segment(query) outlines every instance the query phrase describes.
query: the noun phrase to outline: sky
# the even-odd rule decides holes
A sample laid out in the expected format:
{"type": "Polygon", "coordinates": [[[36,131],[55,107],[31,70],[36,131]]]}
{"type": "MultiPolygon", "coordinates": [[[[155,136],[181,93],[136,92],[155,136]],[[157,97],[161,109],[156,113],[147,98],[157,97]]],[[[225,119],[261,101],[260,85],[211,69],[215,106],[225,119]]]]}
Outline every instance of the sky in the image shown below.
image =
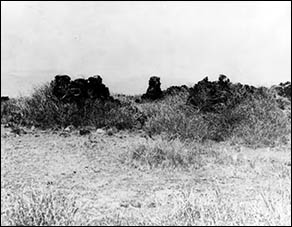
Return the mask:
{"type": "Polygon", "coordinates": [[[109,87],[111,93],[120,93],[133,95],[144,93],[147,89],[149,76],[160,76],[163,90],[172,85],[193,85],[206,76],[211,80],[217,80],[219,74],[226,74],[234,84],[238,82],[258,86],[269,86],[291,80],[291,2],[187,2],[80,2],[31,2],[1,1],[1,96],[8,95],[12,97],[30,94],[33,88],[50,81],[58,74],[68,74],[72,79],[79,78],[87,78],[94,75],[101,75],[105,84],[109,87]]]}

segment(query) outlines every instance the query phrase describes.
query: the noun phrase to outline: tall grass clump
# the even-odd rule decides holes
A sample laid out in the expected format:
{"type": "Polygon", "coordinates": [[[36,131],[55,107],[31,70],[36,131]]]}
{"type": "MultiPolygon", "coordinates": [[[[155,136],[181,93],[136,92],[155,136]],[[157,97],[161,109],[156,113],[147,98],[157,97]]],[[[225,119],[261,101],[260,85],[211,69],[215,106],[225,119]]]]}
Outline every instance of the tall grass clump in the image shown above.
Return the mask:
{"type": "Polygon", "coordinates": [[[14,123],[16,123],[23,124],[25,120],[23,115],[23,111],[25,107],[24,105],[25,103],[26,98],[22,97],[17,99],[14,98],[2,103],[1,101],[1,124],[14,123]]]}
{"type": "Polygon", "coordinates": [[[276,100],[271,96],[267,98],[259,97],[250,97],[242,102],[228,113],[228,116],[240,116],[240,120],[238,121],[236,126],[232,132],[232,139],[238,142],[242,142],[243,144],[255,146],[273,146],[279,144],[285,144],[288,142],[291,135],[291,111],[284,111],[281,109],[279,107],[276,100]]]}
{"type": "Polygon", "coordinates": [[[51,88],[49,84],[45,84],[39,87],[35,88],[31,96],[25,97],[20,97],[13,99],[1,104],[1,123],[13,123],[19,125],[29,126],[34,125],[42,128],[59,127],[63,127],[70,124],[74,124],[74,113],[77,113],[77,107],[73,105],[64,104],[60,102],[53,96],[51,88]]]}
{"type": "Polygon", "coordinates": [[[98,100],[92,102],[88,102],[86,106],[84,122],[88,125],[93,125],[99,128],[102,127],[114,127],[119,130],[130,129],[140,127],[142,127],[142,125],[139,126],[139,118],[143,115],[138,110],[128,103],[123,103],[119,105],[114,102],[109,102],[103,103],[98,100]]]}
{"type": "MultiPolygon", "coordinates": [[[[147,116],[147,121],[144,128],[148,133],[153,134],[158,134],[165,133],[172,137],[190,138],[195,139],[201,136],[193,134],[197,131],[191,130],[193,126],[196,119],[195,117],[199,118],[193,109],[185,105],[187,98],[188,94],[183,93],[176,95],[171,95],[161,100],[154,102],[141,104],[141,108],[143,113],[147,116]]],[[[201,131],[206,130],[206,127],[201,129],[201,131]]]]}
{"type": "Polygon", "coordinates": [[[289,189],[285,188],[275,192],[264,189],[254,189],[254,200],[246,201],[227,195],[229,194],[224,193],[216,186],[209,186],[212,188],[206,193],[198,193],[191,190],[185,190],[177,193],[173,211],[168,215],[160,220],[159,219],[160,225],[185,226],[220,226],[224,225],[229,226],[256,226],[260,225],[279,226],[291,226],[291,194],[289,189]]]}
{"type": "Polygon", "coordinates": [[[129,164],[135,167],[149,167],[150,169],[155,168],[187,168],[191,166],[197,168],[202,165],[200,158],[201,147],[195,146],[195,144],[183,142],[178,139],[168,140],[167,138],[163,138],[163,136],[159,136],[154,140],[148,139],[132,145],[129,150],[128,156],[124,157],[129,164]]]}
{"type": "Polygon", "coordinates": [[[62,103],[53,96],[51,87],[48,83],[44,85],[35,89],[31,97],[27,98],[25,102],[25,107],[23,110],[25,118],[33,124],[44,128],[57,127],[63,127],[70,124],[77,125],[80,121],[76,115],[78,112],[76,105],[62,103]]]}
{"type": "Polygon", "coordinates": [[[166,133],[172,138],[179,138],[183,140],[193,140],[199,142],[209,140],[222,141],[227,139],[230,135],[231,129],[236,119],[227,119],[223,116],[216,113],[203,113],[186,104],[187,94],[182,94],[180,95],[170,96],[160,102],[156,102],[153,104],[143,104],[143,111],[148,118],[145,127],[146,131],[152,134],[157,134],[166,133]]]}
{"type": "Polygon", "coordinates": [[[13,198],[14,201],[11,201],[12,206],[3,210],[4,215],[1,214],[1,218],[3,223],[11,226],[73,226],[77,224],[76,215],[78,209],[75,202],[73,198],[69,198],[69,197],[59,192],[50,192],[36,191],[34,190],[28,193],[21,195],[15,195],[13,198]]]}

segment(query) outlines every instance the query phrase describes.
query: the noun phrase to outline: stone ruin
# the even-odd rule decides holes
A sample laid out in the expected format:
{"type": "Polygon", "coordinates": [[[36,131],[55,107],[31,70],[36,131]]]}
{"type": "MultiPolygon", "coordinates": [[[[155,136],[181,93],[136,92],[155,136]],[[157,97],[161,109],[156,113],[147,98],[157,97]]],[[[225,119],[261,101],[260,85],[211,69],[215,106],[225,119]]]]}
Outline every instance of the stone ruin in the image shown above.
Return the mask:
{"type": "Polygon", "coordinates": [[[189,88],[185,85],[179,86],[172,86],[162,91],[160,86],[161,86],[160,78],[156,76],[152,76],[149,80],[149,84],[146,93],[141,96],[141,99],[137,98],[135,101],[136,103],[140,103],[144,100],[145,101],[151,101],[158,100],[167,96],[172,95],[176,95],[180,93],[187,93],[189,92],[189,88]]]}
{"type": "Polygon", "coordinates": [[[214,82],[209,81],[207,77],[200,81],[191,88],[190,89],[190,94],[186,103],[195,107],[199,110],[205,112],[215,112],[224,105],[226,105],[228,101],[228,100],[232,94],[231,91],[230,80],[224,75],[220,75],[218,81],[214,81],[214,82]]]}
{"type": "Polygon", "coordinates": [[[50,84],[52,88],[52,94],[60,100],[62,100],[65,95],[66,95],[69,85],[71,81],[71,78],[67,75],[56,75],[54,80],[50,82],[52,83],[50,84]]]}
{"type": "MultiPolygon", "coordinates": [[[[220,74],[217,81],[209,81],[208,77],[206,77],[190,88],[185,85],[181,86],[172,86],[163,91],[162,92],[161,87],[160,78],[156,76],[150,77],[149,81],[149,85],[146,93],[142,95],[141,99],[136,99],[135,102],[140,103],[143,101],[152,101],[164,98],[164,97],[181,94],[185,94],[188,96],[186,104],[194,107],[198,109],[198,111],[205,112],[220,112],[228,108],[232,108],[249,96],[261,96],[263,97],[268,95],[267,88],[263,87],[256,88],[256,87],[248,85],[239,83],[234,84],[230,82],[230,80],[226,75],[220,74]]],[[[287,86],[286,82],[284,86],[287,86]]]]}
{"type": "MultiPolygon", "coordinates": [[[[266,97],[270,94],[268,88],[264,87],[256,87],[245,84],[238,83],[234,84],[230,82],[230,81],[225,75],[221,74],[219,77],[218,81],[209,81],[207,77],[200,81],[191,88],[189,90],[190,93],[186,104],[192,105],[200,111],[205,112],[219,112],[224,109],[233,107],[245,99],[250,96],[257,96],[266,97]]],[[[276,99],[279,104],[279,108],[283,109],[287,107],[287,102],[283,105],[282,99],[285,98],[287,99],[291,106],[291,82],[286,82],[272,87],[271,90],[274,90],[279,97],[276,99]]]]}
{"type": "MultiPolygon", "coordinates": [[[[267,96],[269,89],[264,87],[256,87],[239,83],[231,83],[227,76],[221,74],[217,81],[209,81],[207,76],[189,89],[186,85],[181,86],[174,86],[170,87],[164,91],[161,90],[161,85],[160,78],[156,76],[150,77],[148,87],[146,93],[141,96],[141,99],[134,100],[138,103],[142,101],[152,101],[160,99],[169,95],[175,95],[181,92],[186,92],[188,94],[187,104],[192,106],[203,112],[219,112],[227,108],[232,108],[246,98],[246,97],[254,95],[267,96]]],[[[116,101],[110,95],[109,89],[102,83],[102,78],[98,75],[84,79],[80,78],[72,81],[68,75],[57,75],[53,81],[51,82],[53,95],[63,102],[75,102],[79,106],[84,105],[85,101],[98,99],[102,101],[116,101]]],[[[276,86],[272,86],[271,90],[277,94],[277,100],[281,109],[286,108],[287,104],[286,103],[291,101],[291,82],[285,82],[276,86]],[[280,103],[285,103],[285,105],[280,103]],[[283,101],[288,100],[287,102],[283,101]]]]}
{"type": "MultiPolygon", "coordinates": [[[[227,108],[232,108],[239,103],[249,96],[257,96],[266,97],[268,94],[268,88],[262,87],[256,87],[248,85],[244,85],[239,83],[233,84],[225,75],[221,74],[218,79],[218,81],[209,81],[207,76],[192,87],[189,91],[190,93],[187,102],[188,105],[191,105],[197,109],[202,112],[219,112],[227,108]]],[[[282,94],[286,94],[289,92],[282,92],[282,94]]]]}
{"type": "Polygon", "coordinates": [[[54,80],[51,83],[52,90],[52,94],[60,101],[72,103],[73,102],[77,103],[78,106],[83,106],[86,100],[93,100],[98,99],[102,101],[113,101],[114,99],[110,95],[109,89],[102,82],[102,78],[98,75],[87,78],[89,79],[78,78],[80,79],[71,80],[70,76],[66,75],[56,75],[54,80]]]}
{"type": "Polygon", "coordinates": [[[151,78],[150,76],[148,88],[145,94],[142,95],[142,100],[154,100],[162,98],[163,94],[161,88],[160,78],[156,76],[152,76],[151,78]]]}

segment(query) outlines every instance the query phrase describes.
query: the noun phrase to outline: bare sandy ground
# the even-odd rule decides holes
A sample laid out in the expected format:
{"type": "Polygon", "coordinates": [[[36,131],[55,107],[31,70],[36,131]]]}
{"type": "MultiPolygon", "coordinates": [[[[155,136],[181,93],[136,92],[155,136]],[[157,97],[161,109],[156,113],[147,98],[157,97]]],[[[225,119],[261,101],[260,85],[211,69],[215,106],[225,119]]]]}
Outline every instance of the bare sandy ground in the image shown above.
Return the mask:
{"type": "MultiPolygon", "coordinates": [[[[231,203],[242,204],[247,203],[254,204],[260,209],[268,209],[263,200],[261,192],[270,194],[277,193],[278,188],[291,188],[291,147],[283,147],[259,149],[253,149],[223,144],[210,145],[207,151],[200,154],[201,165],[188,168],[153,168],[130,165],[129,153],[135,144],[139,144],[147,139],[143,133],[119,132],[110,136],[106,134],[93,132],[89,135],[80,136],[78,130],[63,134],[59,132],[34,130],[27,130],[27,133],[19,136],[9,133],[10,129],[1,126],[1,209],[9,206],[9,198],[15,193],[21,193],[25,190],[42,189],[50,189],[66,191],[70,195],[74,196],[80,207],[83,214],[93,222],[105,216],[118,213],[125,215],[140,216],[156,219],[166,216],[173,212],[183,194],[192,193],[202,200],[202,202],[216,197],[216,193],[220,193],[220,198],[226,199],[231,203]]],[[[290,205],[290,218],[291,216],[291,203],[290,205]]]]}

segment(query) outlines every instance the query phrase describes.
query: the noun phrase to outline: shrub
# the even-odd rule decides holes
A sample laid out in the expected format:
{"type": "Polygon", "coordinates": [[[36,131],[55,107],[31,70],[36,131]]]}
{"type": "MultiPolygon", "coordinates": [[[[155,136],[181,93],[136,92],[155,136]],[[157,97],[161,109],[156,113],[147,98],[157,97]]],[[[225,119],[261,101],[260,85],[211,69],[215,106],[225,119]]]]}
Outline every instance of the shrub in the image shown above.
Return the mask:
{"type": "Polygon", "coordinates": [[[1,124],[7,124],[7,123],[16,121],[18,122],[22,112],[21,111],[19,104],[19,100],[15,99],[11,99],[7,101],[2,103],[1,101],[1,124]]]}
{"type": "Polygon", "coordinates": [[[112,102],[102,103],[98,100],[90,103],[85,107],[87,108],[86,112],[85,123],[89,125],[93,125],[99,128],[107,126],[108,127],[115,127],[120,130],[127,129],[131,129],[137,126],[138,114],[137,110],[128,103],[124,103],[120,106],[112,102]]]}
{"type": "Polygon", "coordinates": [[[222,141],[228,138],[230,131],[230,124],[234,120],[222,118],[224,116],[216,113],[202,113],[185,104],[186,102],[187,96],[172,96],[160,102],[157,102],[153,104],[144,104],[143,109],[144,113],[148,116],[148,121],[146,122],[145,129],[149,134],[156,134],[167,133],[171,138],[175,137],[184,140],[193,140],[200,142],[211,139],[211,140],[222,141]]]}
{"type": "Polygon", "coordinates": [[[12,121],[17,124],[22,125],[34,125],[42,128],[65,127],[69,125],[80,126],[94,126],[98,127],[110,126],[114,126],[118,129],[130,129],[137,126],[137,118],[139,114],[135,108],[129,103],[124,102],[121,106],[114,101],[102,102],[98,100],[86,100],[84,107],[79,109],[75,103],[64,103],[58,100],[52,93],[52,88],[48,83],[35,89],[31,97],[20,98],[1,104],[1,123],[7,123],[12,121]]]}
{"type": "Polygon", "coordinates": [[[280,109],[277,104],[276,100],[269,98],[255,98],[251,97],[243,102],[231,111],[231,116],[241,116],[240,118],[241,120],[237,122],[237,127],[234,128],[232,134],[233,139],[237,141],[241,141],[245,144],[250,145],[255,145],[259,146],[263,145],[268,146],[272,146],[278,143],[285,143],[289,140],[286,139],[291,136],[291,112],[286,112],[280,109]]]}
{"type": "Polygon", "coordinates": [[[270,146],[276,143],[286,143],[291,133],[291,112],[288,108],[283,111],[279,106],[277,100],[267,91],[263,90],[261,94],[257,94],[244,97],[241,101],[236,104],[232,103],[230,108],[224,108],[221,112],[213,113],[203,113],[194,109],[190,106],[186,105],[186,96],[172,96],[158,102],[142,104],[144,113],[149,116],[144,129],[150,134],[156,134],[167,133],[171,138],[176,137],[185,140],[194,140],[198,142],[208,140],[223,141],[230,140],[239,142],[253,146],[270,146]]]}
{"type": "Polygon", "coordinates": [[[27,98],[25,101],[25,108],[22,109],[24,113],[25,118],[27,119],[35,125],[40,126],[44,128],[57,127],[55,126],[64,127],[71,124],[74,125],[79,125],[82,121],[75,115],[79,113],[76,105],[72,104],[65,104],[56,99],[52,94],[52,90],[49,84],[45,85],[38,88],[37,87],[31,97],[27,98]]]}

